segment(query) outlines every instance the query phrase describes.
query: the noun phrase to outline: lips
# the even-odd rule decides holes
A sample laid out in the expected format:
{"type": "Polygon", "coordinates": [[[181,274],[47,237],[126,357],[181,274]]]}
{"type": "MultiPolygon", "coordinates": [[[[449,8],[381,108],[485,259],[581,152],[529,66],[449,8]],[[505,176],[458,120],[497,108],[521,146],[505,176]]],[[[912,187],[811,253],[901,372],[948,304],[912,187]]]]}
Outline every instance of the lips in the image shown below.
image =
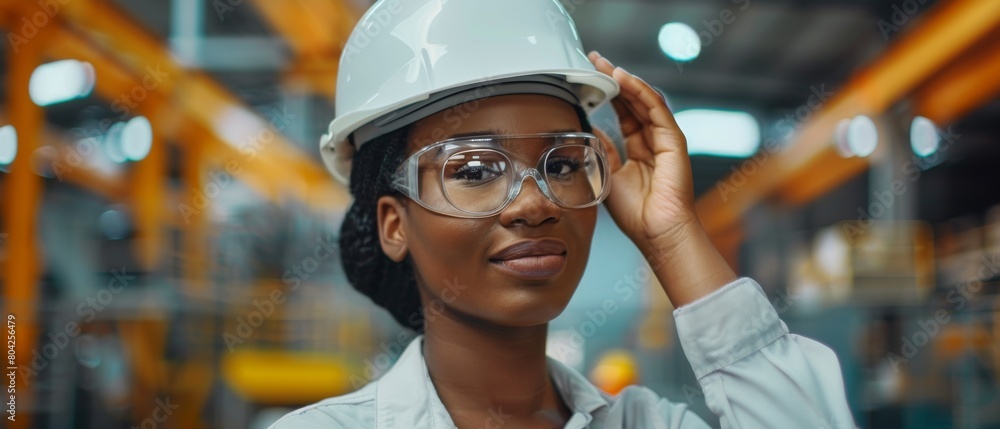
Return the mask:
{"type": "Polygon", "coordinates": [[[515,243],[501,250],[490,258],[490,262],[502,270],[516,276],[531,279],[541,279],[553,277],[559,274],[565,266],[567,247],[564,242],[552,239],[526,240],[515,243]]]}

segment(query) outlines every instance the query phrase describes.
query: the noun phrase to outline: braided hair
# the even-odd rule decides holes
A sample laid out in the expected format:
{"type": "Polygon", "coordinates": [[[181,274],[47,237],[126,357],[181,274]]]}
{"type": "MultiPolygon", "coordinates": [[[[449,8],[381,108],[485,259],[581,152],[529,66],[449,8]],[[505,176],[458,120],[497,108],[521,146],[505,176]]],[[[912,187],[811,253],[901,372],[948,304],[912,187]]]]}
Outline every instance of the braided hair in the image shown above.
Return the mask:
{"type": "MultiPolygon", "coordinates": [[[[424,321],[419,293],[414,274],[414,268],[409,255],[399,263],[388,258],[381,249],[376,211],[378,199],[385,195],[402,195],[391,187],[392,176],[408,156],[407,151],[409,126],[366,142],[353,157],[350,181],[350,191],[354,199],[341,226],[339,242],[342,263],[348,280],[354,288],[388,311],[403,327],[423,333],[424,321]]],[[[578,106],[574,106],[584,132],[592,132],[592,127],[584,110],[578,106]]]]}
{"type": "Polygon", "coordinates": [[[391,186],[391,176],[404,161],[407,155],[408,126],[377,138],[364,144],[353,157],[350,181],[350,191],[354,199],[341,226],[339,242],[342,262],[347,278],[354,288],[388,311],[398,323],[405,327],[419,332],[424,328],[420,299],[409,255],[402,262],[394,262],[382,252],[379,237],[376,208],[378,199],[383,196],[399,194],[391,186]]]}

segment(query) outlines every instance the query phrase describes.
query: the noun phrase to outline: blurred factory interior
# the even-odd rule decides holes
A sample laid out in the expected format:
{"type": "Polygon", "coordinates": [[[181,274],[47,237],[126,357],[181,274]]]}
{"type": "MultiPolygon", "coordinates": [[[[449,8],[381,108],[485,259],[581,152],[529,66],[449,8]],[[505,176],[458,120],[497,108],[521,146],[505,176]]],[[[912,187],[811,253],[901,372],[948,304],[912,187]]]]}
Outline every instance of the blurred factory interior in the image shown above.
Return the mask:
{"type": "MultiPolygon", "coordinates": [[[[16,406],[17,418],[4,428],[263,428],[291,409],[353,390],[384,371],[387,358],[409,338],[390,317],[350,287],[339,265],[335,239],[350,195],[330,178],[319,161],[317,141],[332,117],[338,61],[353,25],[372,2],[363,0],[0,0],[0,22],[7,36],[0,58],[3,86],[0,120],[0,276],[4,321],[16,347],[16,406]]],[[[1000,428],[1000,111],[1000,1],[989,0],[560,0],[573,17],[586,49],[595,49],[662,90],[690,142],[700,218],[731,265],[762,284],[791,331],[812,337],[836,350],[843,368],[849,403],[859,426],[878,428],[1000,428]]],[[[551,353],[611,392],[638,382],[675,401],[687,402],[716,426],[681,350],[665,296],[650,284],[629,300],[613,292],[613,284],[646,268],[640,255],[602,211],[588,272],[569,308],[550,326],[551,353]],[[594,332],[581,332],[589,310],[610,298],[623,307],[594,332]],[[582,338],[583,347],[563,347],[582,338]]],[[[591,119],[598,128],[615,122],[607,108],[591,119]]]]}

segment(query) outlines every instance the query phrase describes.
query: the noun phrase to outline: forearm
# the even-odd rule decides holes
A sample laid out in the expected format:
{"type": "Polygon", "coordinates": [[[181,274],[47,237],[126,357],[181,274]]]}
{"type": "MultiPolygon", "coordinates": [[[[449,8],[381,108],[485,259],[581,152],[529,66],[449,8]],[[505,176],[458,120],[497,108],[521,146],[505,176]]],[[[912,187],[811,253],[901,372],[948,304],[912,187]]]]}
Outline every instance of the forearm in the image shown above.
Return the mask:
{"type": "Polygon", "coordinates": [[[834,352],[822,344],[807,338],[790,334],[759,285],[750,278],[741,278],[702,300],[674,310],[674,314],[680,342],[703,391],[706,403],[712,412],[720,417],[722,427],[825,428],[854,428],[853,417],[848,407],[838,358],[834,352]]]}
{"type": "Polygon", "coordinates": [[[640,249],[651,264],[651,268],[664,290],[675,307],[680,307],[695,301],[700,298],[706,296],[737,279],[737,276],[712,243],[707,234],[698,222],[680,227],[676,233],[650,242],[645,249],[640,249]]]}

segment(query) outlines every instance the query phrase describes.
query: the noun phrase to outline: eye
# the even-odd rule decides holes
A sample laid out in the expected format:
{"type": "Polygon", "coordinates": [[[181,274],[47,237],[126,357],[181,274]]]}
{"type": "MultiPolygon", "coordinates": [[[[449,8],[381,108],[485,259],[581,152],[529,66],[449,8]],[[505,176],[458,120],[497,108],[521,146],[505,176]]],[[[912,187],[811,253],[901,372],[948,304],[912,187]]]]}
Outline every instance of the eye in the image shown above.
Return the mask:
{"type": "Polygon", "coordinates": [[[505,161],[495,156],[484,156],[480,154],[473,155],[469,154],[464,154],[451,157],[445,166],[444,178],[449,181],[463,182],[470,185],[475,184],[487,183],[503,175],[507,165],[505,161]]]}
{"type": "Polygon", "coordinates": [[[550,177],[559,178],[567,176],[579,170],[582,165],[582,161],[576,159],[563,156],[561,157],[555,157],[549,159],[546,165],[546,174],[550,176],[550,177]]]}

